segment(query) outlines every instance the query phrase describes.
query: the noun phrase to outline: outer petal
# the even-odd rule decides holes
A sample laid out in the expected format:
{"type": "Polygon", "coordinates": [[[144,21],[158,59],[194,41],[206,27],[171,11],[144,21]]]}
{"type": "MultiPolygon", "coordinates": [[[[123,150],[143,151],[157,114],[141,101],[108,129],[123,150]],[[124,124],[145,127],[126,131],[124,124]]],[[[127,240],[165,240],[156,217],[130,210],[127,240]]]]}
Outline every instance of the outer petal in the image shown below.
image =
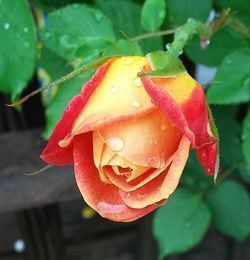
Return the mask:
{"type": "Polygon", "coordinates": [[[152,211],[158,207],[157,205],[151,205],[141,209],[134,209],[127,206],[120,197],[119,193],[118,188],[113,185],[101,182],[98,172],[93,162],[92,133],[86,133],[88,134],[79,135],[75,137],[75,143],[73,151],[74,158],[75,174],[77,184],[83,197],[87,204],[97,211],[101,215],[106,218],[116,221],[127,222],[135,220],[147,214],[152,211]]]}
{"type": "Polygon", "coordinates": [[[157,168],[163,168],[165,163],[166,163],[171,155],[177,150],[179,142],[181,138],[181,132],[173,125],[169,119],[161,110],[158,109],[134,121],[128,121],[117,124],[101,129],[98,131],[106,144],[109,146],[111,141],[114,137],[119,139],[123,142],[123,146],[117,153],[117,154],[135,164],[141,166],[157,168]]]}
{"type": "MultiPolygon", "coordinates": [[[[210,151],[212,144],[216,143],[216,139],[211,132],[208,117],[208,111],[204,93],[200,85],[185,74],[182,74],[173,79],[165,79],[155,80],[158,84],[156,85],[149,77],[143,77],[142,81],[146,90],[151,97],[154,104],[166,113],[170,117],[172,121],[189,139],[194,147],[200,150],[207,149],[206,153],[211,153],[214,148],[210,151]],[[201,148],[207,145],[206,149],[201,148]],[[187,86],[185,83],[187,80],[187,86]]],[[[214,174],[215,161],[214,159],[209,162],[209,167],[207,166],[208,162],[201,161],[205,169],[208,174],[214,174]]]]}
{"type": "Polygon", "coordinates": [[[143,208],[147,206],[158,202],[164,199],[168,199],[170,195],[174,192],[178,184],[189,154],[190,142],[184,135],[174,156],[174,158],[169,168],[164,172],[163,172],[157,177],[137,190],[129,192],[125,192],[120,189],[120,194],[125,204],[131,207],[138,208],[143,208]]]}
{"type": "Polygon", "coordinates": [[[50,164],[63,165],[72,164],[73,162],[72,148],[73,148],[72,144],[64,149],[58,145],[59,141],[63,139],[67,135],[71,129],[74,122],[79,115],[79,114],[85,106],[89,99],[92,94],[100,82],[103,78],[110,64],[111,60],[110,61],[101,66],[96,72],[92,79],[86,83],[83,87],[81,94],[74,97],[70,102],[67,107],[64,111],[61,119],[56,125],[46,147],[41,154],[41,158],[46,162],[50,164]]]}
{"type": "Polygon", "coordinates": [[[206,145],[201,148],[196,150],[199,160],[205,169],[206,173],[209,175],[213,175],[217,169],[216,168],[216,162],[218,161],[217,154],[217,145],[215,142],[214,144],[210,144],[206,145]]]}
{"type": "Polygon", "coordinates": [[[113,62],[106,73],[105,77],[99,85],[88,104],[81,112],[79,116],[75,121],[69,134],[66,139],[60,142],[60,146],[68,146],[74,135],[95,130],[134,118],[138,118],[143,116],[153,110],[156,110],[150,99],[141,82],[140,78],[137,77],[137,74],[147,62],[146,57],[131,56],[133,57],[125,57],[117,59],[113,62]]]}

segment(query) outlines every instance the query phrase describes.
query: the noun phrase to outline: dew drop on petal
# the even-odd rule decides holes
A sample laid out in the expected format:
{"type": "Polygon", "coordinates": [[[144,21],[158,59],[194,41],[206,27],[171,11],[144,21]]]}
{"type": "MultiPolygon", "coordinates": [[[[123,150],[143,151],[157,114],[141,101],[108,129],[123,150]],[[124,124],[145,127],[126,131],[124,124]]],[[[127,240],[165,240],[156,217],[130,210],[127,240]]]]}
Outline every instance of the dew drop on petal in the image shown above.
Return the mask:
{"type": "Polygon", "coordinates": [[[209,173],[213,172],[212,171],[211,168],[206,168],[206,172],[209,173]]]}
{"type": "Polygon", "coordinates": [[[157,144],[158,143],[157,140],[153,140],[155,141],[152,143],[157,144]]]}
{"type": "Polygon", "coordinates": [[[204,160],[206,157],[206,152],[204,150],[201,155],[201,156],[204,160]]]}
{"type": "Polygon", "coordinates": [[[134,108],[138,108],[141,107],[141,103],[139,101],[135,100],[134,101],[133,100],[131,104],[134,108]]]}
{"type": "Polygon", "coordinates": [[[119,88],[117,87],[112,87],[111,90],[112,93],[116,93],[119,92],[119,88]]]}
{"type": "Polygon", "coordinates": [[[97,205],[97,210],[103,213],[105,212],[106,213],[119,213],[125,210],[126,210],[127,207],[124,205],[114,205],[104,202],[98,202],[97,205]]]}
{"type": "Polygon", "coordinates": [[[127,65],[131,65],[133,63],[131,59],[130,58],[126,58],[124,64],[127,65]]]}
{"type": "Polygon", "coordinates": [[[164,123],[163,125],[160,126],[160,129],[163,131],[165,131],[167,127],[164,123]]]}
{"type": "Polygon", "coordinates": [[[142,85],[141,79],[137,77],[136,77],[133,82],[135,87],[141,87],[142,85]]]}
{"type": "Polygon", "coordinates": [[[169,90],[168,93],[170,96],[173,96],[173,92],[169,90]]]}
{"type": "Polygon", "coordinates": [[[121,150],[122,150],[123,146],[124,148],[124,143],[122,139],[118,137],[112,137],[108,139],[107,142],[109,146],[113,151],[117,152],[121,150]]]}
{"type": "Polygon", "coordinates": [[[124,195],[125,198],[130,198],[131,197],[131,193],[129,192],[125,192],[124,195]]]}
{"type": "Polygon", "coordinates": [[[160,165],[160,160],[156,157],[150,157],[147,159],[147,163],[149,167],[158,168],[160,165]]]}
{"type": "Polygon", "coordinates": [[[115,78],[116,81],[120,81],[121,80],[121,76],[119,75],[118,74],[115,78]]]}

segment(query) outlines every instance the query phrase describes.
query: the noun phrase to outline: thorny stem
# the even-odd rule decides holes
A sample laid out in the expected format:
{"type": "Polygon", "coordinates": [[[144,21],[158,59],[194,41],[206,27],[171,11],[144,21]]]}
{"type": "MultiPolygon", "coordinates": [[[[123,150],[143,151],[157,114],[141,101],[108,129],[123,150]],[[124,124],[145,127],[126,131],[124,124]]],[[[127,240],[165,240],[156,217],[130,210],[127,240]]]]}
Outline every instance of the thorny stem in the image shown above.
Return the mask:
{"type": "Polygon", "coordinates": [[[168,30],[153,32],[148,33],[144,34],[131,38],[130,37],[130,41],[139,41],[144,39],[157,37],[167,35],[172,34],[176,32],[176,29],[170,29],[168,30]]]}
{"type": "Polygon", "coordinates": [[[166,46],[168,53],[177,57],[181,54],[182,54],[184,48],[188,41],[192,38],[195,33],[197,33],[202,37],[200,38],[204,38],[208,39],[210,37],[211,33],[211,32],[210,28],[206,25],[202,23],[191,18],[189,18],[186,24],[185,24],[180,27],[176,31],[174,35],[174,39],[172,43],[166,46]]]}

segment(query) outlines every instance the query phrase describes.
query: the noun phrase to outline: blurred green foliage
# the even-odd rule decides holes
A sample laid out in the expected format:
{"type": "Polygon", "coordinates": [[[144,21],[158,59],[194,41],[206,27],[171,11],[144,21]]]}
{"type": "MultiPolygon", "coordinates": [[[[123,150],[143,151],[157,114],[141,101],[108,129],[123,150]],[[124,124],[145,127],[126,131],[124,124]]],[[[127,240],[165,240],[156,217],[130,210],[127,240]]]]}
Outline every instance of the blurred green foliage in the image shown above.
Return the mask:
{"type": "MultiPolygon", "coordinates": [[[[13,99],[22,92],[33,75],[36,67],[41,84],[62,76],[78,67],[106,55],[121,53],[129,55],[143,55],[151,51],[164,49],[164,45],[173,38],[160,36],[134,41],[133,37],[148,33],[175,28],[186,22],[188,18],[193,18],[206,22],[211,11],[216,14],[226,8],[231,8],[232,14],[225,27],[213,34],[211,42],[206,49],[201,49],[199,39],[195,37],[189,43],[185,50],[186,56],[193,62],[218,68],[215,77],[207,89],[207,97],[212,109],[220,135],[221,155],[221,168],[216,186],[211,177],[205,175],[193,150],[181,180],[182,188],[179,188],[166,205],[160,208],[155,214],[153,232],[158,242],[161,256],[185,252],[200,242],[211,223],[221,232],[238,240],[246,238],[249,234],[249,194],[246,189],[246,183],[250,181],[250,133],[249,86],[250,82],[249,43],[250,7],[247,0],[205,0],[201,1],[191,0],[148,0],[144,1],[120,0],[65,0],[61,1],[51,0],[34,0],[30,6],[28,0],[0,0],[0,91],[11,95],[13,99]]],[[[47,124],[43,136],[47,139],[70,99],[79,92],[82,86],[91,77],[91,72],[42,93],[46,111],[47,124]]]]}

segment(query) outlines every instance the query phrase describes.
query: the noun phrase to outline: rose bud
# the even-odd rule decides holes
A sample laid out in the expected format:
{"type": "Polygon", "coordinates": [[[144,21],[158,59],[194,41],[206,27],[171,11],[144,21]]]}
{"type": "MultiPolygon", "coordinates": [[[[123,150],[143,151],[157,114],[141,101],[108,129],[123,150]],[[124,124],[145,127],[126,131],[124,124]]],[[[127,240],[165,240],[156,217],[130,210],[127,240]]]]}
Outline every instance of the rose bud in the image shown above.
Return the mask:
{"type": "Polygon", "coordinates": [[[83,87],[81,93],[72,99],[63,113],[62,118],[57,124],[41,157],[45,162],[55,165],[63,165],[74,164],[75,177],[80,191],[87,204],[104,217],[116,221],[133,221],[147,214],[166,202],[177,187],[191,148],[195,148],[200,161],[209,175],[213,175],[217,169],[217,144],[204,93],[201,87],[185,70],[172,75],[151,76],[146,73],[157,69],[157,62],[153,60],[154,55],[143,57],[134,56],[128,57],[113,58],[98,68],[93,77],[83,87]],[[138,73],[144,71],[144,76],[138,78],[138,73]]]}

